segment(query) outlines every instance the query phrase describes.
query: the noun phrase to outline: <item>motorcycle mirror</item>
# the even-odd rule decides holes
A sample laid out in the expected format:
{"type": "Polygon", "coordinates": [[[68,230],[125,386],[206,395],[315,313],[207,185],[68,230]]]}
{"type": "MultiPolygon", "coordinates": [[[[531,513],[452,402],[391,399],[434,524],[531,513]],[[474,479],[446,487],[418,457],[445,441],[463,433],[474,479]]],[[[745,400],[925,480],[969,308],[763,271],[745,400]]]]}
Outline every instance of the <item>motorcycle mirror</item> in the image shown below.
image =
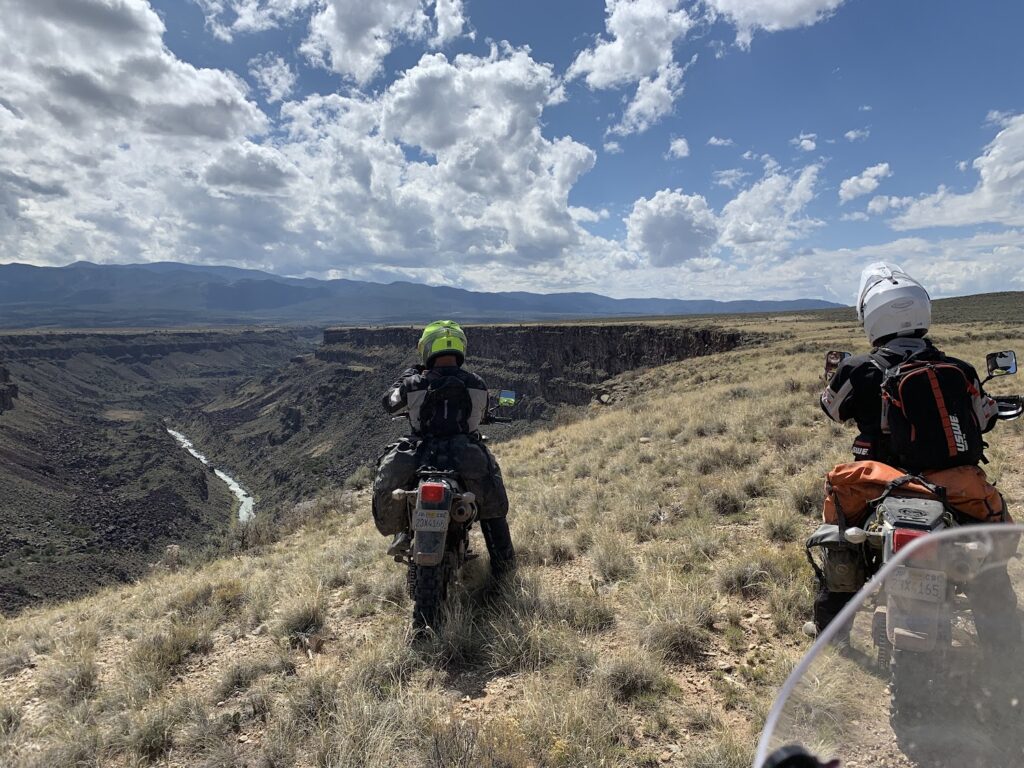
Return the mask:
{"type": "Polygon", "coordinates": [[[516,392],[508,390],[501,390],[498,395],[498,407],[511,407],[516,404],[518,397],[516,392]]]}
{"type": "Polygon", "coordinates": [[[826,353],[825,357],[824,378],[829,381],[843,361],[852,356],[851,353],[838,350],[832,350],[826,353]]]}
{"type": "Polygon", "coordinates": [[[1015,352],[1011,350],[989,353],[986,357],[987,370],[990,378],[1007,375],[1013,375],[1017,373],[1017,364],[1015,352]]]}

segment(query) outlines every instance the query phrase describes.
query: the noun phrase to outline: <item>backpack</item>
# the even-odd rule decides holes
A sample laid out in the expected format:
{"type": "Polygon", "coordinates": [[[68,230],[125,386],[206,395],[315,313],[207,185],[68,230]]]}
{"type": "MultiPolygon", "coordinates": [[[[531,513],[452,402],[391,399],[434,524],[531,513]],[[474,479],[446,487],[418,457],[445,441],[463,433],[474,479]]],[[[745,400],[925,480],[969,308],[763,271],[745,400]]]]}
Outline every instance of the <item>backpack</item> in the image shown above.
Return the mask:
{"type": "Polygon", "coordinates": [[[428,384],[425,397],[419,411],[419,428],[422,435],[432,437],[450,437],[455,435],[469,433],[468,422],[473,406],[469,390],[465,382],[458,376],[433,375],[427,374],[428,384]]]}
{"type": "Polygon", "coordinates": [[[982,429],[974,410],[974,398],[981,394],[961,367],[941,357],[925,360],[914,356],[892,365],[883,355],[875,354],[871,358],[883,372],[881,388],[882,404],[882,432],[889,434],[892,448],[904,468],[912,470],[936,470],[985,462],[982,429]]]}

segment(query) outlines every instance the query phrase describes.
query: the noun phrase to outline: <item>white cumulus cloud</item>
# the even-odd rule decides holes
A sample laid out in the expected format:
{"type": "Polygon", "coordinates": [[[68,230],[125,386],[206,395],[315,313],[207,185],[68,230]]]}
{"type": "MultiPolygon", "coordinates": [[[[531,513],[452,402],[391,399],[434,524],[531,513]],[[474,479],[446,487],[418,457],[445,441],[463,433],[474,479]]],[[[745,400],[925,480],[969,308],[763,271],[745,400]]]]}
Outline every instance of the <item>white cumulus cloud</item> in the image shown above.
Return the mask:
{"type": "Polygon", "coordinates": [[[992,223],[1019,226],[1024,225],[1024,114],[1009,116],[1001,112],[993,122],[1001,126],[1001,130],[971,165],[980,177],[974,189],[966,193],[955,193],[944,187],[914,202],[892,223],[898,230],[938,226],[963,226],[992,223]]]}
{"type": "Polygon", "coordinates": [[[369,80],[377,71],[384,56],[402,39],[423,40],[428,38],[432,46],[439,47],[462,35],[468,22],[464,10],[464,0],[373,0],[369,3],[350,0],[194,0],[204,11],[208,28],[219,38],[230,41],[238,34],[259,32],[279,27],[309,17],[309,35],[303,48],[311,58],[361,83],[369,80]]]}
{"type": "Polygon", "coordinates": [[[882,179],[889,177],[892,173],[888,163],[881,163],[865,169],[861,174],[846,179],[841,182],[839,192],[840,204],[844,204],[858,197],[869,194],[877,189],[882,179]]]}
{"type": "MultiPolygon", "coordinates": [[[[174,201],[182,188],[192,184],[219,149],[265,131],[270,121],[248,97],[248,86],[236,75],[215,69],[197,68],[175,57],[163,43],[164,23],[144,0],[86,0],[64,3],[12,0],[6,3],[0,33],[0,135],[0,259],[62,264],[77,259],[145,258],[157,254],[188,259],[196,254],[186,241],[201,221],[183,216],[174,201]]],[[[246,237],[240,237],[236,247],[245,247],[246,237]]]]}
{"type": "Polygon", "coordinates": [[[435,45],[443,45],[461,36],[467,24],[467,20],[464,11],[463,0],[436,0],[435,8],[436,32],[431,42],[435,45]]]}
{"type": "Polygon", "coordinates": [[[673,111],[675,100],[683,93],[683,76],[698,57],[694,56],[683,68],[673,59],[673,45],[693,27],[693,21],[686,11],[680,7],[680,0],[606,0],[606,37],[598,37],[593,46],[580,52],[569,67],[565,79],[570,80],[582,77],[591,89],[607,89],[637,83],[637,88],[620,121],[609,130],[613,133],[624,135],[643,132],[673,111]]]}
{"type": "Polygon", "coordinates": [[[713,172],[713,184],[731,189],[739,185],[746,177],[751,174],[738,168],[733,168],[713,172]]]}
{"type": "Polygon", "coordinates": [[[578,54],[567,72],[567,79],[583,77],[591,88],[602,89],[637,82],[671,63],[673,59],[673,44],[692,28],[694,22],[677,0],[606,0],[606,29],[608,37],[597,39],[593,47],[584,50],[578,54]]]}
{"type": "Polygon", "coordinates": [[[790,173],[776,169],[767,170],[763,178],[739,194],[723,208],[721,243],[742,255],[765,253],[778,253],[790,243],[803,237],[823,223],[806,215],[805,210],[814,197],[820,165],[814,164],[804,168],[797,173],[790,173]]]}
{"type": "Polygon", "coordinates": [[[208,27],[218,38],[230,41],[236,33],[247,33],[258,32],[277,27],[313,6],[319,0],[193,0],[203,9],[208,27]]]}
{"type": "Polygon", "coordinates": [[[672,158],[680,159],[688,157],[690,154],[690,149],[687,140],[683,137],[676,137],[671,140],[669,147],[668,154],[672,158]]]}
{"type": "Polygon", "coordinates": [[[266,54],[249,60],[249,72],[264,93],[268,102],[272,103],[281,101],[290,95],[297,81],[297,75],[282,57],[266,54]]]}
{"type": "Polygon", "coordinates": [[[623,135],[643,132],[664,117],[672,112],[675,100],[683,92],[683,78],[686,69],[672,62],[658,69],[657,76],[644,78],[639,83],[635,96],[626,109],[620,123],[611,129],[612,133],[623,135]]]}
{"type": "MultiPolygon", "coordinates": [[[[530,270],[562,263],[587,235],[578,224],[590,215],[569,206],[570,189],[595,163],[594,151],[568,137],[545,137],[541,131],[543,110],[558,98],[561,83],[550,66],[534,61],[527,50],[496,46],[487,56],[427,54],[377,94],[316,94],[282,102],[279,121],[273,124],[248,97],[248,86],[234,74],[183,63],[164,43],[162,22],[143,0],[82,0],[73,4],[21,0],[8,6],[0,36],[0,170],[0,259],[35,262],[171,260],[239,264],[295,274],[343,273],[350,276],[442,278],[476,264],[482,275],[498,263],[530,270]]],[[[280,64],[272,58],[255,61],[256,79],[283,96],[286,85],[262,74],[280,64]]]]}
{"type": "Polygon", "coordinates": [[[315,62],[364,84],[370,81],[379,73],[384,58],[401,38],[422,38],[429,32],[429,19],[419,0],[376,0],[370,3],[363,0],[329,0],[314,15],[310,22],[309,35],[302,46],[303,52],[315,62]]]}
{"type": "Polygon", "coordinates": [[[671,190],[665,189],[658,192],[649,199],[641,198],[636,201],[626,221],[627,231],[627,247],[647,256],[650,264],[657,267],[678,264],[707,256],[714,245],[718,235],[718,219],[702,195],[685,195],[680,189],[671,190]]]}
{"type": "Polygon", "coordinates": [[[870,128],[860,128],[858,129],[852,129],[844,133],[844,138],[850,142],[854,142],[866,140],[870,134],[870,128]]]}
{"type": "Polygon", "coordinates": [[[754,33],[758,30],[772,32],[812,25],[829,16],[842,4],[844,0],[705,0],[706,4],[714,11],[728,18],[737,28],[737,44],[742,47],[748,47],[754,33]]]}
{"type": "Polygon", "coordinates": [[[873,197],[869,202],[867,206],[868,213],[877,215],[881,215],[894,210],[905,208],[913,202],[913,198],[908,196],[904,197],[879,195],[873,197]]]}
{"type": "Polygon", "coordinates": [[[810,152],[816,149],[817,134],[813,133],[800,133],[798,136],[790,140],[790,144],[804,151],[810,152]]]}
{"type": "Polygon", "coordinates": [[[726,147],[733,146],[735,143],[731,138],[723,138],[713,135],[708,139],[707,143],[709,146],[720,147],[726,147]]]}

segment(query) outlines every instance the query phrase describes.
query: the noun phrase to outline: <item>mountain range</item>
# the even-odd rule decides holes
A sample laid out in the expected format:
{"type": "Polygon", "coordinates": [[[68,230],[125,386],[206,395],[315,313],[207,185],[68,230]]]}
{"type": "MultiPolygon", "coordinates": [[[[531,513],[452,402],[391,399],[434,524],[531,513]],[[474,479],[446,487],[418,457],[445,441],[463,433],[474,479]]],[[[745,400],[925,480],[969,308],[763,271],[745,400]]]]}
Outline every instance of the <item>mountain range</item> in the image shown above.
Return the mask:
{"type": "Polygon", "coordinates": [[[439,315],[469,321],[505,322],[567,318],[721,314],[836,308],[842,305],[815,299],[783,301],[734,301],[651,299],[615,299],[592,293],[475,292],[456,288],[403,282],[383,284],[343,279],[331,280],[283,277],[261,271],[222,266],[202,266],[168,262],[122,265],[99,265],[84,261],[61,267],[41,267],[17,263],[0,265],[0,327],[143,327],[224,324],[348,324],[422,322],[439,315]]]}

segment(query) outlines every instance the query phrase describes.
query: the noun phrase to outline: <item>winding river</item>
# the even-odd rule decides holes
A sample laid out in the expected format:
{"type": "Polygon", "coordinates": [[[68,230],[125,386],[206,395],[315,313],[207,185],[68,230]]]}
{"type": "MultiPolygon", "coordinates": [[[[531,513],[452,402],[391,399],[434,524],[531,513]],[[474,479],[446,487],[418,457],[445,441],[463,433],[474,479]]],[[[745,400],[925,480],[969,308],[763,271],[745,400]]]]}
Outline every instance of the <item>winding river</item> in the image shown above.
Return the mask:
{"type": "MultiPolygon", "coordinates": [[[[240,522],[245,522],[253,517],[255,503],[253,497],[245,491],[235,479],[220,469],[213,467],[215,475],[224,482],[239,502],[238,517],[240,522]]],[[[177,441],[180,446],[207,467],[213,466],[206,456],[199,452],[191,441],[183,434],[167,427],[167,432],[177,441]]]]}

